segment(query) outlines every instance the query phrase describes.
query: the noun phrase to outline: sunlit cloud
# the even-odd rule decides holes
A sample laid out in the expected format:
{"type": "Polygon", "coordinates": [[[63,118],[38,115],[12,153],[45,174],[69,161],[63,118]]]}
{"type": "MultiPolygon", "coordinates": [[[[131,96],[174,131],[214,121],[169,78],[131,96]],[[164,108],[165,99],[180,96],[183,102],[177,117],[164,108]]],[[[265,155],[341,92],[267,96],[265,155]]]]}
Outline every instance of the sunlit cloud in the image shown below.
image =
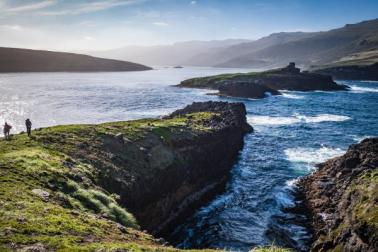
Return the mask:
{"type": "Polygon", "coordinates": [[[153,24],[156,26],[164,27],[169,26],[169,24],[165,22],[154,22],[153,24]]]}
{"type": "Polygon", "coordinates": [[[106,1],[104,0],[102,1],[98,1],[85,3],[81,3],[68,6],[67,7],[60,10],[45,11],[38,13],[41,15],[49,16],[64,15],[76,15],[96,12],[105,10],[117,7],[130,5],[139,4],[144,2],[147,0],[110,0],[106,1]]]}
{"type": "Polygon", "coordinates": [[[10,7],[3,3],[4,4],[0,4],[0,7],[2,12],[11,13],[17,13],[31,11],[40,10],[54,5],[58,3],[57,2],[56,0],[44,0],[46,1],[41,1],[39,2],[26,4],[12,7],[10,7]]]}

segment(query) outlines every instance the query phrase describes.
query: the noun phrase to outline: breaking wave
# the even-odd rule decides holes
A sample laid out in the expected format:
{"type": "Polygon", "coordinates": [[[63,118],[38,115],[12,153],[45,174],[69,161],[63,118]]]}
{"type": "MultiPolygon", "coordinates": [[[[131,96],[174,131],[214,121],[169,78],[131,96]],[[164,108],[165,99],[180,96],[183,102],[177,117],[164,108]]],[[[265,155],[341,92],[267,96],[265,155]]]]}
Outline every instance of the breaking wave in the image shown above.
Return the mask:
{"type": "Polygon", "coordinates": [[[253,125],[288,125],[300,123],[310,123],[331,122],[339,122],[349,120],[352,118],[347,116],[341,115],[325,114],[321,114],[314,116],[308,116],[297,114],[293,114],[295,115],[287,117],[265,116],[250,116],[247,118],[249,123],[253,125]]]}

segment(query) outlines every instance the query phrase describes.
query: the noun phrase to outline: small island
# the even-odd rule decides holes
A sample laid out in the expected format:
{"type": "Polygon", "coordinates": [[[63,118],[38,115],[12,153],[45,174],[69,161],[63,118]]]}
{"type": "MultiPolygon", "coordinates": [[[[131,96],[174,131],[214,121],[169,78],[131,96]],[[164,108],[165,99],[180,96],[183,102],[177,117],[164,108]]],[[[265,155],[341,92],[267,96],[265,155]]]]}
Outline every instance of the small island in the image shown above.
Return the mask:
{"type": "Polygon", "coordinates": [[[260,72],[241,73],[231,74],[225,74],[207,77],[189,79],[182,82],[176,86],[190,88],[213,89],[219,91],[218,95],[222,96],[226,96],[246,98],[263,98],[270,95],[279,95],[281,94],[279,90],[302,91],[316,91],[314,90],[331,91],[348,90],[348,86],[344,85],[340,85],[334,82],[331,76],[314,73],[310,73],[306,71],[301,71],[293,62],[283,68],[276,69],[260,72]]]}

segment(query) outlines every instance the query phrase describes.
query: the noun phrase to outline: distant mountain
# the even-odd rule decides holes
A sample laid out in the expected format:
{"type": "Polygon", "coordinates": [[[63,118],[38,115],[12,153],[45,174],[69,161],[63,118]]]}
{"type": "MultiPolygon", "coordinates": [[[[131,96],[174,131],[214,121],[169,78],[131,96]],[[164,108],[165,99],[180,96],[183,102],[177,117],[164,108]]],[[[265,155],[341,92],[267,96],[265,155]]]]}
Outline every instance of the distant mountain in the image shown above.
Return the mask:
{"type": "Polygon", "coordinates": [[[63,72],[61,71],[70,72],[86,72],[109,71],[135,71],[150,70],[151,68],[143,65],[125,61],[113,60],[98,58],[86,55],[70,53],[57,52],[37,50],[10,48],[0,47],[0,72],[63,72]]]}
{"type": "MultiPolygon", "coordinates": [[[[200,65],[192,63],[193,56],[203,54],[210,51],[226,48],[230,46],[250,41],[249,40],[237,39],[229,39],[227,40],[197,41],[192,41],[180,42],[169,45],[147,46],[127,46],[122,48],[104,51],[95,51],[87,52],[88,54],[99,57],[103,57],[121,60],[125,60],[125,59],[149,65],[164,66],[187,65],[200,65]]],[[[208,66],[213,64],[204,64],[208,66]]]]}
{"type": "Polygon", "coordinates": [[[365,52],[378,50],[378,19],[366,21],[355,24],[348,24],[341,28],[332,30],[325,32],[311,33],[310,36],[297,39],[283,43],[278,43],[262,48],[256,50],[256,45],[257,41],[232,47],[234,51],[244,50],[243,55],[237,55],[221,63],[215,64],[216,66],[225,67],[238,67],[275,66],[286,64],[286,62],[293,61],[302,66],[308,67],[312,65],[317,65],[328,64],[339,61],[357,54],[358,56],[365,55],[368,57],[370,54],[365,52]]]}
{"type": "MultiPolygon", "coordinates": [[[[229,60],[234,58],[241,57],[247,53],[252,53],[257,51],[262,50],[271,46],[280,45],[289,42],[298,40],[316,35],[317,33],[291,32],[283,32],[279,33],[275,33],[270,35],[254,41],[250,41],[226,47],[218,48],[207,51],[201,54],[194,55],[182,64],[186,65],[205,66],[212,66],[217,65],[221,66],[225,62],[229,61],[229,60]]],[[[263,66],[267,63],[263,60],[257,59],[253,59],[255,64],[248,64],[248,66],[263,66]]],[[[232,63],[230,64],[225,64],[224,67],[233,67],[232,63]]],[[[244,67],[240,63],[235,67],[244,67]]]]}
{"type": "Polygon", "coordinates": [[[313,65],[321,65],[354,60],[365,64],[377,62],[378,40],[378,19],[376,19],[353,24],[348,24],[341,28],[323,32],[287,32],[275,33],[254,41],[246,40],[197,41],[191,41],[159,46],[143,47],[128,47],[107,51],[89,53],[92,55],[123,60],[126,59],[151,65],[157,65],[172,66],[176,65],[193,66],[204,66],[254,68],[270,68],[285,65],[289,62],[294,61],[301,67],[308,68],[313,65]]]}

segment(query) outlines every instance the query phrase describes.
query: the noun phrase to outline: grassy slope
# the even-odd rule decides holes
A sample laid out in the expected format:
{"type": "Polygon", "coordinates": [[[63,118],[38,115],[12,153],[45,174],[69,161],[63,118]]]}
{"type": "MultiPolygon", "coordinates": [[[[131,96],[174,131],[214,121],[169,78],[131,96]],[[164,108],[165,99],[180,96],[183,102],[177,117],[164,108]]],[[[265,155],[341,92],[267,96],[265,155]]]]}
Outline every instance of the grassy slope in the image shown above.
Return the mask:
{"type": "MultiPolygon", "coordinates": [[[[96,141],[104,135],[121,132],[130,139],[142,138],[145,131],[151,131],[158,135],[169,137],[169,131],[181,127],[187,127],[187,117],[181,117],[167,120],[143,120],[128,122],[109,123],[100,125],[73,125],[52,127],[33,132],[34,136],[31,140],[24,134],[14,136],[11,141],[0,141],[0,179],[1,183],[0,192],[0,245],[2,249],[21,248],[32,244],[50,249],[65,250],[104,248],[126,248],[138,251],[144,249],[160,249],[161,247],[151,236],[140,231],[133,216],[117,204],[117,195],[111,195],[96,185],[96,169],[82,160],[73,160],[69,154],[77,143],[96,141]],[[50,194],[45,196],[40,192],[50,194]]],[[[197,113],[192,121],[201,120],[210,116],[210,113],[197,113]]],[[[199,124],[193,123],[190,127],[194,130],[208,130],[199,124]]]]}

